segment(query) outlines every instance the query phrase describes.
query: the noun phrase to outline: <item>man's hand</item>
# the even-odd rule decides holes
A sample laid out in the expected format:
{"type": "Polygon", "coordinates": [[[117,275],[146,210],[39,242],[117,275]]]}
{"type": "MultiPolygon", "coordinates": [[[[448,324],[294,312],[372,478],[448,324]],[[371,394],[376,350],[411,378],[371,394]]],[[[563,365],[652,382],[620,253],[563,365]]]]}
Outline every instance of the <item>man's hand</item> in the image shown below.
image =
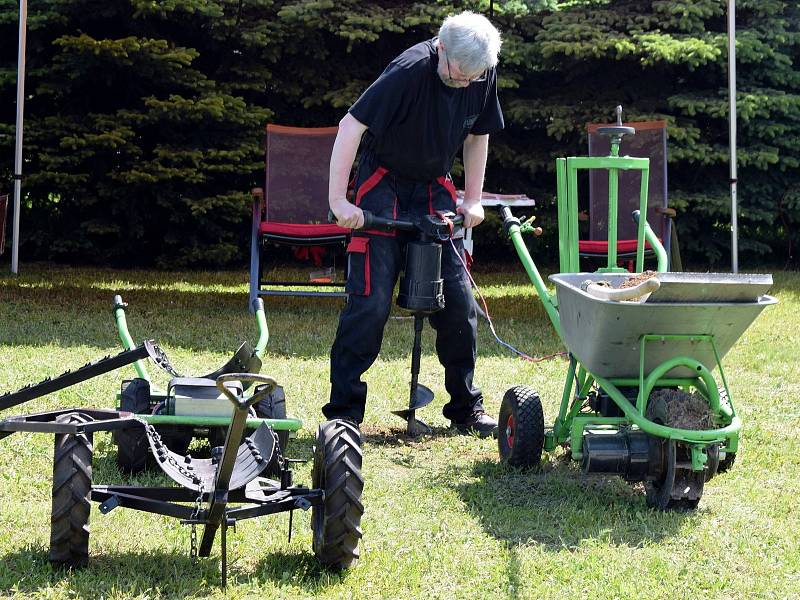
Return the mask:
{"type": "Polygon", "coordinates": [[[345,198],[341,198],[334,200],[329,201],[330,208],[336,217],[338,225],[345,228],[358,229],[362,227],[364,223],[363,211],[358,207],[352,204],[345,198]]]}
{"type": "Polygon", "coordinates": [[[461,205],[457,209],[457,213],[464,215],[464,228],[471,228],[480,224],[485,218],[484,210],[479,200],[469,201],[465,199],[461,205]]]}

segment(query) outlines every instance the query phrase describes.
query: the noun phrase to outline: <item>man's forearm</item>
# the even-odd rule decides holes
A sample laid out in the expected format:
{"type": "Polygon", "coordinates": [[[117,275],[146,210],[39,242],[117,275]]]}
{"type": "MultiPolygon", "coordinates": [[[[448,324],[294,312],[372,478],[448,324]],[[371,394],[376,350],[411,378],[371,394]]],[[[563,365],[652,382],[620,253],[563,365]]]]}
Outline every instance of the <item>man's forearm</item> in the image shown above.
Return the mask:
{"type": "Polygon", "coordinates": [[[329,181],[329,203],[332,207],[335,202],[345,199],[351,170],[363,133],[367,128],[348,113],[341,121],[339,125],[339,130],[333,147],[330,164],[329,181]]]}
{"type": "Polygon", "coordinates": [[[489,135],[468,135],[463,147],[463,155],[465,175],[465,188],[464,201],[470,203],[479,202],[481,197],[488,151],[489,135]]]}

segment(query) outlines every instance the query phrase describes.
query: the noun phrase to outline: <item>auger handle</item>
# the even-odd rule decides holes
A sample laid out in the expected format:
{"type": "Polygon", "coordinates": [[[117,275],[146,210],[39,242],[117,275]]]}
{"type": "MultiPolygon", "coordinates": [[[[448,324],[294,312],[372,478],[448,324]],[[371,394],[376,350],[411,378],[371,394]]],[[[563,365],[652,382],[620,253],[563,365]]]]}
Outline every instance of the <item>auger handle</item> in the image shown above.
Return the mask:
{"type": "MultiPolygon", "coordinates": [[[[385,218],[377,216],[366,210],[362,210],[364,221],[361,229],[374,229],[390,231],[395,230],[414,231],[421,229],[419,224],[412,221],[385,218]]],[[[462,214],[457,214],[451,220],[454,225],[463,225],[464,218],[462,214]]],[[[333,211],[328,210],[328,220],[332,223],[338,223],[333,211]]]]}

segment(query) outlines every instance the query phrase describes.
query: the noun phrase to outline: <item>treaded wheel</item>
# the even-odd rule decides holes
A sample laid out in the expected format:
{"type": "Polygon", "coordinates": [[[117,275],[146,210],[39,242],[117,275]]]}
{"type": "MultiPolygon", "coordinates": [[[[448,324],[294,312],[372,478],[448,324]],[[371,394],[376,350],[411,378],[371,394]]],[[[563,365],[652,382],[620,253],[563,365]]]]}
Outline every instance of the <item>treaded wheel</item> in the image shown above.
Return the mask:
{"type": "MultiPolygon", "coordinates": [[[[287,415],[285,393],[282,386],[277,385],[269,395],[255,405],[256,414],[259,418],[274,419],[285,419],[287,415]]],[[[281,456],[285,456],[289,438],[289,431],[282,430],[280,431],[274,431],[278,439],[278,443],[281,456]]],[[[265,476],[280,476],[281,467],[276,452],[265,471],[265,476]]],[[[253,393],[257,393],[261,386],[259,386],[253,393]]]]}
{"type": "MultiPolygon", "coordinates": [[[[117,463],[122,473],[133,474],[141,472],[146,468],[149,454],[149,445],[144,427],[139,425],[132,427],[113,431],[112,435],[117,447],[117,463]]],[[[146,414],[150,412],[150,386],[148,380],[137,378],[130,381],[124,382],[120,397],[120,410],[137,414],[146,414]]]]}
{"type": "Polygon", "coordinates": [[[738,453],[726,453],[725,458],[719,460],[719,463],[717,471],[719,473],[727,472],[729,470],[733,467],[737,454],[738,453]]]}
{"type": "MultiPolygon", "coordinates": [[[[193,432],[191,427],[179,425],[162,425],[155,428],[160,436],[163,443],[173,452],[180,455],[186,455],[193,438],[193,432]]],[[[222,432],[226,432],[225,427],[222,432]]]]}
{"type": "Polygon", "coordinates": [[[313,549],[318,560],[324,566],[338,570],[350,567],[359,557],[358,543],[362,536],[360,523],[364,510],[361,500],[364,484],[361,469],[362,464],[361,437],[357,426],[347,421],[337,419],[322,423],[318,428],[312,474],[312,487],[323,490],[326,496],[323,505],[312,507],[313,549]]]}
{"type": "Polygon", "coordinates": [[[708,446],[707,451],[707,461],[705,473],[705,481],[708,482],[719,472],[720,456],[720,448],[719,444],[713,444],[708,446]]]}
{"type": "Polygon", "coordinates": [[[525,386],[516,386],[506,391],[502,401],[499,416],[498,447],[501,460],[513,466],[522,467],[538,467],[540,463],[544,441],[544,424],[541,400],[537,392],[525,386]]]}
{"type": "MultiPolygon", "coordinates": [[[[696,509],[702,496],[708,470],[694,471],[690,468],[691,460],[691,450],[685,445],[674,440],[659,439],[661,446],[662,469],[658,477],[654,480],[645,481],[646,505],[664,511],[671,510],[675,511],[696,509]]],[[[681,390],[659,389],[652,393],[648,402],[646,417],[653,422],[672,427],[670,403],[688,402],[691,395],[681,390]]]]}
{"type": "MultiPolygon", "coordinates": [[[[53,468],[51,526],[49,561],[56,567],[78,568],[85,567],[88,563],[89,520],[91,503],[90,499],[92,480],[92,434],[56,434],[55,439],[53,468]]],[[[56,423],[84,423],[91,419],[76,413],[70,413],[56,417],[56,423]]]]}

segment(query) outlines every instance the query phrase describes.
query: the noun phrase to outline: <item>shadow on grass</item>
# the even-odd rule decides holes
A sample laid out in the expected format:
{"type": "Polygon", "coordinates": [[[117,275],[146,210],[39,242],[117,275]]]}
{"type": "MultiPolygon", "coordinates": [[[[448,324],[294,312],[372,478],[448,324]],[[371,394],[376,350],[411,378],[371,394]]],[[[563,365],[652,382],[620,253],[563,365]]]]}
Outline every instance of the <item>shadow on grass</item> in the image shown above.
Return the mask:
{"type": "MultiPolygon", "coordinates": [[[[85,598],[120,597],[165,597],[170,598],[201,597],[223,595],[219,543],[221,534],[217,533],[211,556],[192,561],[185,545],[172,550],[125,551],[105,550],[102,554],[94,547],[90,535],[89,548],[91,554],[88,567],[81,569],[59,569],[49,565],[47,540],[30,541],[18,550],[0,556],[0,597],[41,593],[46,595],[45,590],[58,589],[70,597],[85,598]]],[[[269,581],[278,587],[285,586],[300,587],[310,595],[342,580],[347,575],[329,572],[320,566],[310,548],[293,543],[291,548],[262,555],[256,563],[229,547],[227,582],[229,587],[255,585],[269,581]],[[237,567],[240,560],[248,564],[244,569],[237,567]]],[[[125,476],[118,471],[115,458],[109,451],[109,443],[103,443],[101,456],[93,459],[94,483],[152,486],[174,485],[158,467],[154,466],[136,476],[125,476]]],[[[106,527],[97,511],[97,503],[92,501],[92,527],[106,527]]],[[[134,529],[119,532],[120,537],[135,539],[137,534],[134,529]]],[[[236,530],[229,530],[228,543],[235,543],[236,530]]],[[[202,535],[202,528],[198,528],[198,537],[202,535]]],[[[17,536],[24,537],[24,532],[17,532],[17,536]]],[[[132,514],[133,509],[122,509],[132,514]]]]}
{"type": "MultiPolygon", "coordinates": [[[[180,598],[223,594],[219,553],[193,561],[187,554],[179,551],[117,552],[91,556],[88,567],[74,570],[52,568],[49,562],[47,549],[40,547],[27,547],[21,550],[4,555],[0,569],[0,595],[30,594],[49,588],[58,588],[70,597],[86,598],[117,597],[159,597],[180,598]]],[[[237,569],[235,554],[229,554],[227,585],[232,588],[260,582],[271,581],[277,586],[286,585],[299,586],[307,593],[314,593],[339,582],[348,575],[329,572],[320,566],[310,549],[298,549],[297,553],[280,551],[266,555],[256,563],[255,572],[242,572],[237,569]]]]}
{"type": "Polygon", "coordinates": [[[575,464],[559,459],[546,465],[540,473],[511,468],[491,460],[475,462],[471,478],[453,483],[469,510],[478,517],[484,529],[493,536],[506,542],[510,549],[519,544],[539,543],[549,551],[573,551],[584,545],[602,544],[639,546],[673,536],[688,522],[696,518],[693,513],[681,512],[663,513],[646,508],[642,485],[632,486],[615,476],[583,476],[575,464]]]}
{"type": "Polygon", "coordinates": [[[370,424],[361,426],[362,440],[364,444],[388,447],[406,446],[413,448],[426,447],[443,437],[462,435],[448,427],[440,426],[432,426],[430,434],[416,437],[407,434],[405,425],[394,426],[370,424]]]}
{"type": "Polygon", "coordinates": [[[264,557],[257,563],[253,577],[262,580],[270,580],[278,584],[284,583],[301,588],[304,593],[314,595],[327,587],[341,582],[351,575],[351,571],[332,571],[320,565],[310,548],[302,548],[298,547],[297,551],[279,551],[264,557]]]}
{"type": "Polygon", "coordinates": [[[173,597],[184,597],[212,589],[220,584],[219,558],[214,556],[194,562],[188,555],[178,552],[151,551],[145,552],[117,552],[91,556],[88,567],[81,569],[68,569],[54,568],[49,564],[47,548],[29,547],[3,556],[3,566],[0,570],[0,593],[29,593],[48,588],[63,588],[70,597],[89,598],[107,597],[112,595],[133,596],[146,596],[156,590],[160,596],[173,597]]]}

